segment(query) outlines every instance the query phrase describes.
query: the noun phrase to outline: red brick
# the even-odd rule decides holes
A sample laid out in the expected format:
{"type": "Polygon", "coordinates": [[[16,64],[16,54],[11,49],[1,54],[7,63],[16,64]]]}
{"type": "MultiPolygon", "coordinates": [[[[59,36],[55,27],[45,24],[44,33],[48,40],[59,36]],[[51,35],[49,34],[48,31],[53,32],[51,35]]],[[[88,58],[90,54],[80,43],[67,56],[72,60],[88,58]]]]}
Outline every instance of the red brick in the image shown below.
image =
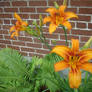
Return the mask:
{"type": "Polygon", "coordinates": [[[86,23],[77,23],[77,28],[86,28],[86,23]]]}
{"type": "Polygon", "coordinates": [[[0,34],[8,34],[8,31],[6,30],[0,30],[0,34]]]}
{"type": "MultiPolygon", "coordinates": [[[[4,35],[4,38],[8,40],[12,40],[12,38],[10,36],[4,35]]],[[[13,40],[14,40],[14,39],[13,38],[13,40]]]]}
{"type": "Polygon", "coordinates": [[[53,35],[45,33],[44,32],[44,36],[47,38],[58,39],[58,35],[54,34],[53,35]]]}
{"type": "Polygon", "coordinates": [[[86,16],[82,15],[84,16],[80,15],[77,17],[79,17],[77,21],[85,21],[89,22],[91,19],[91,17],[90,16],[86,16]]]}
{"type": "Polygon", "coordinates": [[[80,14],[92,14],[92,8],[80,8],[79,11],[80,14]]]}
{"type": "Polygon", "coordinates": [[[70,2],[72,6],[82,6],[80,7],[84,6],[91,7],[92,5],[92,1],[90,0],[71,0],[71,2],[70,2]]]}
{"type": "Polygon", "coordinates": [[[0,12],[3,12],[3,10],[4,9],[0,8],[0,12]]]}
{"type": "Polygon", "coordinates": [[[25,1],[13,1],[12,4],[12,6],[27,6],[27,2],[25,1]]]}
{"type": "Polygon", "coordinates": [[[31,14],[30,17],[32,19],[39,19],[39,14],[31,14]]]}
{"type": "Polygon", "coordinates": [[[3,25],[2,28],[5,29],[10,29],[11,26],[9,25],[3,25]]]}
{"type": "Polygon", "coordinates": [[[42,45],[40,44],[31,43],[27,43],[27,46],[30,47],[38,48],[42,48],[42,45]]]}
{"type": "Polygon", "coordinates": [[[27,52],[24,52],[20,51],[20,54],[24,55],[22,56],[27,56],[27,52]]]}
{"type": "MultiPolygon", "coordinates": [[[[49,7],[50,6],[54,6],[54,3],[55,1],[59,4],[57,5],[62,5],[63,4],[63,0],[50,0],[48,2],[49,7]]],[[[67,1],[68,1],[69,0],[67,0],[67,1]]]]}
{"type": "Polygon", "coordinates": [[[92,23],[88,23],[88,28],[91,29],[92,29],[92,23]]]}
{"type": "Polygon", "coordinates": [[[6,45],[5,44],[1,44],[0,42],[0,48],[6,48],[6,45]]]}
{"type": "Polygon", "coordinates": [[[3,24],[3,20],[0,20],[0,24],[3,24]]]}
{"type": "Polygon", "coordinates": [[[46,13],[46,9],[48,8],[37,8],[37,12],[40,13],[46,13]]]}
{"type": "Polygon", "coordinates": [[[34,49],[30,48],[26,47],[28,48],[22,47],[21,46],[21,51],[32,52],[34,52],[34,49]]]}
{"type": "Polygon", "coordinates": [[[12,15],[10,14],[0,14],[0,18],[12,18],[12,15]]]}
{"type": "Polygon", "coordinates": [[[51,51],[44,50],[40,50],[36,49],[36,53],[45,54],[49,54],[50,52],[51,51]]]}
{"type": "Polygon", "coordinates": [[[10,20],[4,20],[4,24],[10,24],[10,20]]]}
{"type": "Polygon", "coordinates": [[[35,12],[35,8],[20,8],[20,12],[35,12]]]}
{"type": "Polygon", "coordinates": [[[29,15],[27,14],[19,14],[20,17],[26,19],[30,18],[29,17],[29,15]]]}
{"type": "Polygon", "coordinates": [[[80,39],[82,43],[83,42],[87,42],[89,39],[89,37],[85,37],[83,36],[82,38],[82,35],[80,39]]]}
{"type": "Polygon", "coordinates": [[[91,36],[92,36],[92,31],[84,30],[72,30],[72,34],[80,35],[91,36]]]}
{"type": "Polygon", "coordinates": [[[1,40],[0,38],[0,43],[9,44],[11,44],[11,41],[7,40],[1,40]]]}
{"type": "Polygon", "coordinates": [[[77,12],[77,8],[67,8],[66,11],[70,11],[76,13],[77,12]]]}
{"type": "Polygon", "coordinates": [[[25,42],[15,41],[12,42],[14,46],[15,45],[25,46],[25,42]]]}
{"type": "Polygon", "coordinates": [[[18,12],[18,8],[4,8],[4,12],[18,12]]]}
{"type": "Polygon", "coordinates": [[[3,39],[3,35],[0,35],[0,39],[3,39]]]}
{"type": "MultiPolygon", "coordinates": [[[[74,39],[79,39],[79,36],[69,35],[67,35],[67,39],[69,40],[74,39]]],[[[65,36],[64,35],[60,35],[60,39],[65,40],[65,36]]]]}
{"type": "Polygon", "coordinates": [[[29,4],[31,6],[47,6],[47,5],[46,1],[30,1],[29,4]]]}
{"type": "Polygon", "coordinates": [[[0,2],[0,6],[10,6],[10,2],[0,2]]]}
{"type": "Polygon", "coordinates": [[[18,40],[23,41],[27,41],[32,42],[32,38],[24,37],[18,37],[18,40]]]}
{"type": "Polygon", "coordinates": [[[19,46],[7,45],[8,48],[11,48],[16,50],[20,50],[19,46]]]}

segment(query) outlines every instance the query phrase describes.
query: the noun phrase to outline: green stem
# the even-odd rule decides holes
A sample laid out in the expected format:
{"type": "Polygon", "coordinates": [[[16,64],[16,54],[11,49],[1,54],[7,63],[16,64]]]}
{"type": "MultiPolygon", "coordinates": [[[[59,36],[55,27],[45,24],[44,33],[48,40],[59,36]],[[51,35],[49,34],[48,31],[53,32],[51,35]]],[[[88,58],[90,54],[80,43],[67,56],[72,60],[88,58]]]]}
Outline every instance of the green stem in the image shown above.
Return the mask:
{"type": "Polygon", "coordinates": [[[76,89],[74,89],[74,92],[78,92],[78,90],[76,89]]]}
{"type": "Polygon", "coordinates": [[[50,89],[45,89],[47,90],[43,90],[42,92],[45,92],[50,89]]]}
{"type": "Polygon", "coordinates": [[[64,26],[63,29],[65,34],[66,46],[68,46],[67,37],[67,32],[64,26]]]}
{"type": "Polygon", "coordinates": [[[86,85],[88,74],[88,72],[86,72],[84,82],[86,85]]]}

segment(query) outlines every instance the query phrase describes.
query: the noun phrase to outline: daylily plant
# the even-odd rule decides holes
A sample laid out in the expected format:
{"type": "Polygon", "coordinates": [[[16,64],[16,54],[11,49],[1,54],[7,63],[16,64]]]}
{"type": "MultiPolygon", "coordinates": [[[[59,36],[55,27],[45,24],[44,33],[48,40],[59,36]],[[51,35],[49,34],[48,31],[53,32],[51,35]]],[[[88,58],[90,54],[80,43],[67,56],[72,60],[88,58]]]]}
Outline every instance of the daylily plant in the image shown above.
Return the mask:
{"type": "Polygon", "coordinates": [[[86,71],[88,71],[92,73],[92,63],[88,62],[91,58],[92,60],[92,49],[80,50],[79,49],[79,40],[75,39],[72,39],[72,48],[70,48],[66,46],[57,46],[53,48],[51,52],[54,53],[58,54],[59,55],[65,59],[63,60],[59,62],[58,62],[54,65],[56,73],[58,71],[59,71],[63,70],[67,68],[71,69],[70,70],[69,75],[69,83],[71,88],[78,88],[81,82],[81,73],[80,69],[82,69],[86,71]]]}
{"type": "Polygon", "coordinates": [[[64,4],[59,7],[57,3],[56,4],[57,7],[55,7],[49,8],[45,11],[50,13],[50,16],[45,17],[42,21],[42,19],[40,16],[40,22],[38,26],[37,22],[33,22],[32,25],[33,23],[33,29],[32,27],[28,25],[28,23],[22,20],[20,16],[16,13],[15,12],[14,16],[17,20],[16,24],[10,28],[11,38],[15,37],[13,36],[18,36],[19,31],[25,31],[31,35],[35,36],[36,37],[43,43],[51,50],[51,48],[47,42],[45,36],[44,37],[42,27],[44,22],[45,25],[45,23],[50,22],[49,28],[49,32],[50,34],[54,32],[58,26],[62,26],[64,30],[65,33],[66,46],[57,46],[52,49],[51,53],[55,53],[64,58],[63,59],[63,60],[56,63],[55,63],[54,67],[56,72],[63,70],[67,68],[71,69],[70,70],[69,75],[69,84],[71,88],[74,88],[75,91],[76,92],[78,92],[75,89],[76,89],[80,86],[81,82],[81,69],[83,69],[84,70],[92,73],[92,63],[88,62],[91,58],[92,60],[92,49],[87,49],[91,43],[92,41],[92,36],[91,38],[83,48],[85,48],[84,50],[80,50],[79,47],[79,40],[77,39],[72,39],[72,46],[70,49],[68,46],[67,41],[67,36],[66,27],[69,30],[71,30],[72,27],[70,21],[69,23],[68,19],[73,18],[78,18],[78,16],[74,13],[69,11],[65,12],[66,6],[66,4],[64,4]],[[37,28],[35,29],[34,30],[34,25],[37,28]]]}
{"type": "Polygon", "coordinates": [[[24,21],[22,21],[22,20],[18,14],[16,13],[15,12],[14,16],[17,20],[16,24],[10,28],[11,38],[15,37],[13,36],[18,36],[18,32],[21,31],[25,31],[27,26],[28,26],[28,23],[24,21]]]}
{"type": "Polygon", "coordinates": [[[72,27],[69,21],[68,20],[68,19],[73,18],[78,18],[78,17],[75,13],[67,11],[68,12],[65,12],[66,6],[64,5],[62,5],[58,8],[60,9],[53,8],[55,7],[49,8],[45,11],[50,13],[50,16],[45,17],[44,19],[44,23],[51,22],[49,28],[49,32],[50,34],[53,33],[60,24],[67,28],[69,30],[71,30],[72,27]]]}

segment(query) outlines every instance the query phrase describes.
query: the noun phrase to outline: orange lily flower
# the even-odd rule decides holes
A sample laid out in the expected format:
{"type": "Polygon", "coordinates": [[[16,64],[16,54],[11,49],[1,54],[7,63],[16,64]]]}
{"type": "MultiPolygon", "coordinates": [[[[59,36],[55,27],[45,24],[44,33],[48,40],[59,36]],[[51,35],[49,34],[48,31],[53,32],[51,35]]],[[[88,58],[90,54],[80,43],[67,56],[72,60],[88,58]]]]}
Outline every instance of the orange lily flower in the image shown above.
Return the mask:
{"type": "Polygon", "coordinates": [[[79,49],[79,40],[75,39],[72,39],[72,48],[70,48],[66,46],[58,46],[54,47],[52,51],[50,52],[55,53],[59,55],[65,59],[59,62],[55,63],[54,67],[56,72],[62,70],[67,69],[65,68],[69,68],[70,69],[69,76],[69,83],[71,88],[78,88],[81,82],[81,73],[80,69],[83,69],[84,70],[92,73],[92,63],[88,62],[88,60],[92,59],[92,49],[80,50],[79,49]]]}
{"type": "Polygon", "coordinates": [[[15,12],[14,16],[17,20],[16,24],[10,28],[10,33],[12,33],[11,36],[12,39],[14,36],[18,36],[18,32],[21,31],[25,31],[26,27],[27,25],[28,27],[28,23],[24,21],[22,21],[22,20],[18,14],[16,13],[15,12]]]}
{"type": "Polygon", "coordinates": [[[50,8],[49,8],[45,11],[50,13],[50,16],[44,18],[43,23],[51,22],[49,28],[49,32],[50,34],[53,33],[60,24],[66,27],[67,27],[68,30],[72,30],[70,29],[72,28],[70,22],[69,24],[68,19],[73,18],[73,17],[78,18],[78,17],[75,13],[71,12],[67,12],[69,11],[65,12],[63,11],[67,8],[66,7],[65,5],[62,5],[58,8],[60,9],[52,8],[54,7],[50,8]]]}

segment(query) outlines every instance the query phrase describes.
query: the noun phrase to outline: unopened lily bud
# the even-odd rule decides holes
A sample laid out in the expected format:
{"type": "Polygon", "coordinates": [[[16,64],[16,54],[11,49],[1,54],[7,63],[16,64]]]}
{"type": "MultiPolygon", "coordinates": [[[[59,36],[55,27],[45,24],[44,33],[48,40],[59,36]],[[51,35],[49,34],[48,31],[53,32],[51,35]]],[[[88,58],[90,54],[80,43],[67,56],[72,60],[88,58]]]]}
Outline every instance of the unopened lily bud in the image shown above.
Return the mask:
{"type": "Polygon", "coordinates": [[[63,3],[63,5],[67,5],[67,0],[64,0],[63,3]]]}
{"type": "Polygon", "coordinates": [[[90,48],[90,47],[92,43],[92,35],[82,48],[84,49],[89,48],[90,48]]]}
{"type": "Polygon", "coordinates": [[[56,9],[59,9],[59,4],[58,6],[57,2],[54,2],[54,5],[56,9]]]}

